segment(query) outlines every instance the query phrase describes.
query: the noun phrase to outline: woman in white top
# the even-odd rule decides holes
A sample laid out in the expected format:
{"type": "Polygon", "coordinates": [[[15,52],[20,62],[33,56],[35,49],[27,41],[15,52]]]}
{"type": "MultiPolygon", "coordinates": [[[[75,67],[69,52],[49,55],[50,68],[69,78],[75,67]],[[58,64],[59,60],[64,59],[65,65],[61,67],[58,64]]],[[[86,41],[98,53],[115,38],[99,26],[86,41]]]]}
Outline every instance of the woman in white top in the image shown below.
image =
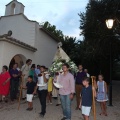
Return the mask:
{"type": "Polygon", "coordinates": [[[90,74],[88,73],[88,69],[84,69],[85,74],[86,72],[87,77],[90,77],[90,74]]]}
{"type": "Polygon", "coordinates": [[[45,69],[46,67],[45,66],[41,66],[40,68],[41,74],[38,75],[38,86],[37,86],[35,91],[36,93],[38,87],[38,94],[41,106],[41,110],[40,115],[41,117],[45,117],[44,116],[46,112],[46,101],[48,90],[48,83],[49,75],[45,73],[45,69]]]}

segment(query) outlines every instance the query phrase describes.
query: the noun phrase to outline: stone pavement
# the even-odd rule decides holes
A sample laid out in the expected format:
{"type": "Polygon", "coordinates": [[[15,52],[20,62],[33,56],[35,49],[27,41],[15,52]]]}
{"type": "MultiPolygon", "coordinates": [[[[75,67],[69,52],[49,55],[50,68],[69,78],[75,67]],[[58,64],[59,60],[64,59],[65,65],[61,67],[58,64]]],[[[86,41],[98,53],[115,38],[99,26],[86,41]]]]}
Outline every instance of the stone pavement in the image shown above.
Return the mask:
{"type": "MultiPolygon", "coordinates": [[[[41,119],[46,120],[61,120],[62,116],[62,113],[61,106],[56,107],[57,100],[53,99],[53,104],[51,105],[47,105],[47,113],[45,117],[44,118],[40,118],[38,113],[40,112],[40,104],[38,98],[35,98],[33,102],[34,102],[34,107],[33,111],[26,111],[27,105],[27,103],[21,103],[19,112],[17,109],[18,105],[17,103],[13,104],[7,103],[9,104],[3,104],[4,107],[0,109],[0,120],[43,120],[41,119]]],[[[113,87],[114,91],[113,92],[113,102],[114,106],[112,107],[108,107],[108,117],[102,116],[99,115],[100,111],[100,107],[98,103],[96,103],[97,113],[97,120],[120,120],[120,93],[119,84],[115,84],[113,87]]],[[[79,110],[76,111],[75,108],[75,98],[72,104],[72,120],[83,120],[81,113],[81,111],[79,110]]],[[[90,120],[93,120],[92,112],[91,111],[90,120]]]]}

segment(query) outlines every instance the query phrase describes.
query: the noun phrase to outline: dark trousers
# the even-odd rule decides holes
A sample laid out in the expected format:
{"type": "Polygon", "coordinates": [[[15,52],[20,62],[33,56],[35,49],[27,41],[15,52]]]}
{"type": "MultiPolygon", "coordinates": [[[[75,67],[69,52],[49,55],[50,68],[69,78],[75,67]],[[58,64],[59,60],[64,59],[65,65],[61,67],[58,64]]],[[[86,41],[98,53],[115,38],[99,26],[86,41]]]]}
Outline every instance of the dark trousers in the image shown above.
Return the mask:
{"type": "Polygon", "coordinates": [[[46,100],[48,91],[47,90],[43,90],[39,91],[38,89],[38,94],[41,106],[41,114],[45,115],[46,111],[46,100]]]}
{"type": "Polygon", "coordinates": [[[78,110],[80,102],[81,98],[80,96],[81,94],[82,88],[83,86],[78,84],[77,83],[75,87],[76,91],[76,97],[77,107],[78,110]]]}
{"type": "Polygon", "coordinates": [[[17,99],[18,88],[19,84],[19,80],[12,80],[11,78],[11,82],[10,93],[11,100],[17,99]]]}

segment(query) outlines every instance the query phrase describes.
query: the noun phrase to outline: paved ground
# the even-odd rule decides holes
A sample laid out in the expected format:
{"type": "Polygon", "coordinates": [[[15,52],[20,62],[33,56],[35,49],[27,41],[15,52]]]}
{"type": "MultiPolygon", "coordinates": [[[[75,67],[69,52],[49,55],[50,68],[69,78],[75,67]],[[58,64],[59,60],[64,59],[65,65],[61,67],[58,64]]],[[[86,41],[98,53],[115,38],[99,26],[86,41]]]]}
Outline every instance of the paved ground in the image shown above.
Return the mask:
{"type": "MultiPolygon", "coordinates": [[[[53,104],[51,105],[47,105],[47,113],[45,117],[46,118],[40,118],[38,113],[40,112],[40,106],[38,98],[35,98],[34,101],[34,110],[29,112],[27,110],[26,112],[27,104],[25,103],[21,103],[20,109],[18,112],[17,107],[18,106],[17,102],[14,104],[9,104],[11,103],[6,104],[4,103],[2,104],[4,107],[0,109],[0,120],[42,120],[40,119],[47,120],[60,120],[62,117],[61,106],[57,107],[55,106],[57,102],[57,100],[53,100],[53,104]]],[[[108,117],[102,116],[99,115],[100,111],[100,108],[98,103],[96,103],[97,113],[97,120],[120,120],[120,87],[119,89],[120,83],[115,82],[117,83],[114,83],[113,88],[114,92],[113,90],[113,105],[115,106],[111,107],[108,107],[108,117]]],[[[81,111],[76,111],[75,108],[75,99],[72,104],[72,120],[83,120],[81,113],[81,111]]],[[[90,120],[93,120],[92,112],[91,111],[90,120]]]]}

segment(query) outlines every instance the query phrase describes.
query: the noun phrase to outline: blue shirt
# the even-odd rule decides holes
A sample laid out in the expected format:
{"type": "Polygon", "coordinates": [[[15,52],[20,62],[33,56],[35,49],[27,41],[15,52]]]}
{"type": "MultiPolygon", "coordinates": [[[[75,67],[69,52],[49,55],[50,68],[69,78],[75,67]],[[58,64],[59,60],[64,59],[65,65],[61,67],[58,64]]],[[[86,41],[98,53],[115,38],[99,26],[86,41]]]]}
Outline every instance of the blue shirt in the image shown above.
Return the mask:
{"type": "Polygon", "coordinates": [[[40,74],[40,69],[37,69],[36,67],[35,72],[37,76],[40,74]]]}
{"type": "Polygon", "coordinates": [[[19,75],[19,71],[16,69],[12,69],[10,70],[11,80],[19,80],[19,77],[13,77],[13,74],[19,75]]]}
{"type": "Polygon", "coordinates": [[[92,105],[92,86],[90,84],[87,88],[85,87],[82,88],[82,93],[81,91],[82,99],[82,106],[89,107],[93,106],[92,105]]]}
{"type": "Polygon", "coordinates": [[[78,72],[76,76],[76,84],[82,84],[82,82],[83,78],[87,76],[85,72],[83,70],[82,72],[78,72]]]}
{"type": "Polygon", "coordinates": [[[33,94],[34,90],[36,85],[35,82],[31,81],[33,82],[27,82],[26,84],[27,90],[27,94],[33,94]]]}

